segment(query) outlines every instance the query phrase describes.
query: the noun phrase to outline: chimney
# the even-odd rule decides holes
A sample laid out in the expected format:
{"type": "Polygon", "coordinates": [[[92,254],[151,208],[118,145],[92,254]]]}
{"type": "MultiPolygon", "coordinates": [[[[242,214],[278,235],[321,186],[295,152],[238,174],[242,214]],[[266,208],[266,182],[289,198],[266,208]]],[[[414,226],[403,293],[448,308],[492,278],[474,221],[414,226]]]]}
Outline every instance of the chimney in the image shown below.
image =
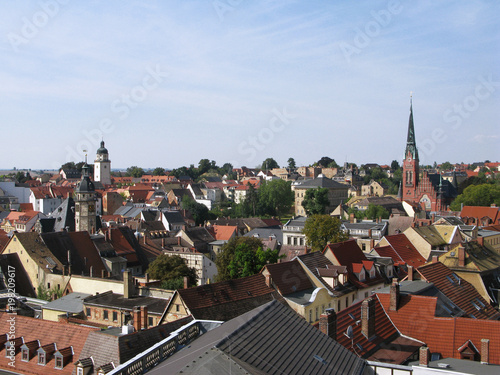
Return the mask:
{"type": "Polygon", "coordinates": [[[410,281],[414,281],[413,276],[413,266],[408,265],[407,267],[408,279],[406,280],[410,281]]]}
{"type": "Polygon", "coordinates": [[[439,261],[439,260],[437,255],[433,255],[432,258],[432,263],[438,263],[439,261]]]}
{"type": "Polygon", "coordinates": [[[150,279],[149,278],[149,274],[147,273],[145,273],[145,282],[148,283],[149,283],[150,279]]]}
{"type": "Polygon", "coordinates": [[[184,289],[187,289],[189,287],[188,284],[188,277],[186,276],[185,275],[183,279],[184,283],[184,289]]]}
{"type": "Polygon", "coordinates": [[[481,359],[481,364],[489,364],[489,339],[481,339],[481,353],[480,351],[481,359]]]}
{"type": "Polygon", "coordinates": [[[129,299],[127,298],[131,298],[133,294],[133,290],[132,277],[130,273],[130,271],[125,271],[123,272],[124,292],[124,298],[129,299]]]}
{"type": "Polygon", "coordinates": [[[141,330],[141,308],[137,306],[136,305],[133,309],[133,321],[134,329],[137,333],[138,332],[141,330]]]}
{"type": "Polygon", "coordinates": [[[369,229],[368,232],[368,237],[371,238],[372,238],[372,229],[369,229]]]}
{"type": "Polygon", "coordinates": [[[165,246],[165,239],[163,236],[161,242],[161,247],[164,248],[165,246]]]}
{"type": "Polygon", "coordinates": [[[419,350],[419,366],[423,366],[428,367],[429,360],[430,355],[430,351],[428,347],[426,346],[421,346],[419,350]]]}
{"type": "Polygon", "coordinates": [[[392,311],[397,311],[399,302],[400,294],[400,289],[397,278],[393,278],[393,281],[391,286],[390,287],[390,303],[389,310],[392,311]]]}
{"type": "Polygon", "coordinates": [[[465,249],[461,244],[458,248],[458,266],[461,267],[465,267],[465,249]]]}
{"type": "Polygon", "coordinates": [[[375,241],[374,239],[370,239],[370,245],[369,243],[370,249],[369,248],[370,252],[375,246],[375,241]]]}
{"type": "Polygon", "coordinates": [[[369,339],[375,334],[375,300],[372,298],[368,298],[363,301],[361,307],[361,323],[362,325],[361,330],[364,336],[369,339]]]}
{"type": "Polygon", "coordinates": [[[355,222],[355,218],[354,213],[351,213],[349,216],[350,223],[354,223],[355,222]]]}
{"type": "Polygon", "coordinates": [[[484,237],[480,236],[477,236],[477,242],[480,246],[484,246],[484,237]]]}
{"type": "Polygon", "coordinates": [[[145,305],[144,305],[140,307],[141,313],[141,325],[143,329],[147,329],[148,327],[148,307],[145,305]]]}
{"type": "Polygon", "coordinates": [[[319,327],[320,331],[336,341],[337,331],[337,316],[335,310],[332,308],[330,308],[325,310],[325,311],[320,317],[319,323],[319,327]]]}
{"type": "Polygon", "coordinates": [[[90,276],[91,279],[93,276],[93,266],[90,266],[89,272],[90,276]]]}
{"type": "Polygon", "coordinates": [[[177,237],[177,243],[179,247],[181,244],[181,237],[177,237]]]}

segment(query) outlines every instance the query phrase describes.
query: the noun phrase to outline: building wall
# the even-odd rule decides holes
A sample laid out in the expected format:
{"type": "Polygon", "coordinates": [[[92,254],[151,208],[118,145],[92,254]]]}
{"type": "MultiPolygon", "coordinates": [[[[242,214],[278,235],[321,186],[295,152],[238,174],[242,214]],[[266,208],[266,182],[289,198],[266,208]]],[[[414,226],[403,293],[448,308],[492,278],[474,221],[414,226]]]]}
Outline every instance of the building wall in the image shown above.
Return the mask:
{"type": "Polygon", "coordinates": [[[182,300],[179,295],[179,294],[176,293],[173,299],[169,305],[167,309],[166,315],[164,323],[166,323],[174,321],[185,317],[189,315],[182,300]]]}
{"type": "Polygon", "coordinates": [[[431,245],[420,236],[412,227],[409,228],[403,232],[410,241],[419,252],[426,260],[431,260],[429,259],[431,252],[431,245]]]}
{"type": "MultiPolygon", "coordinates": [[[[92,322],[109,326],[118,327],[125,325],[126,317],[128,313],[132,319],[127,321],[127,324],[132,324],[136,320],[132,311],[115,307],[105,307],[88,305],[84,303],[84,307],[83,311],[85,315],[87,320],[92,322]]],[[[161,314],[154,314],[148,311],[148,326],[154,326],[158,325],[161,318],[161,314]]]]}
{"type": "Polygon", "coordinates": [[[110,290],[114,293],[119,294],[124,294],[124,285],[122,281],[106,279],[94,278],[87,277],[76,275],[72,275],[69,282],[71,286],[72,291],[75,292],[89,293],[90,294],[103,293],[110,290]]]}

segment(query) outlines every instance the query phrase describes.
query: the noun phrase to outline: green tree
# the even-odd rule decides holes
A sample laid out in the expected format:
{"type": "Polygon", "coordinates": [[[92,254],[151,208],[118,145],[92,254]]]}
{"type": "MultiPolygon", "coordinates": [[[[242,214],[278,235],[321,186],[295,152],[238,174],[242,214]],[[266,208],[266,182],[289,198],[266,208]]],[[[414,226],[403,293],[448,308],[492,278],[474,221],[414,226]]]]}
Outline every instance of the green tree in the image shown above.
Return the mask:
{"type": "Polygon", "coordinates": [[[450,209],[454,211],[461,211],[461,204],[468,206],[489,206],[494,203],[498,206],[500,205],[500,184],[491,184],[487,183],[489,184],[471,185],[464,189],[462,194],[458,195],[456,199],[450,204],[450,209]]]}
{"type": "Polygon", "coordinates": [[[188,277],[188,286],[196,286],[198,278],[195,269],[187,266],[184,260],[180,256],[176,255],[171,256],[162,254],[149,264],[147,271],[150,278],[163,281],[169,280],[172,281],[181,279],[182,281],[184,277],[188,277]]]}
{"type": "MultiPolygon", "coordinates": [[[[256,256],[258,250],[262,248],[262,242],[259,238],[251,237],[236,237],[229,240],[221,249],[221,253],[217,255],[216,262],[218,273],[216,277],[216,281],[222,281],[240,277],[243,276],[238,276],[240,271],[243,272],[243,268],[245,268],[245,275],[251,267],[247,263],[246,268],[241,265],[245,266],[245,259],[256,256]],[[235,258],[237,251],[239,253],[236,259],[235,258]]],[[[256,272],[260,272],[259,268],[256,272]]]]}
{"type": "Polygon", "coordinates": [[[388,219],[390,214],[389,213],[384,207],[379,205],[369,204],[368,207],[364,213],[364,215],[367,219],[371,220],[379,218],[388,219]]]}
{"type": "Polygon", "coordinates": [[[446,161],[447,162],[442,163],[440,167],[440,170],[444,171],[451,170],[454,168],[452,164],[450,162],[446,161]]]}
{"type": "Polygon", "coordinates": [[[161,176],[165,175],[165,169],[160,167],[155,168],[152,172],[152,175],[157,176],[161,176]]]}
{"type": "Polygon", "coordinates": [[[272,158],[268,158],[262,163],[261,168],[263,170],[270,170],[275,168],[279,168],[279,164],[272,158]]]}
{"type": "Polygon", "coordinates": [[[181,204],[182,208],[190,211],[195,221],[196,226],[203,225],[206,220],[212,219],[216,218],[209,212],[208,207],[203,204],[197,202],[187,195],[183,197],[181,204]]]}
{"type": "Polygon", "coordinates": [[[40,284],[37,288],[37,298],[43,300],[47,301],[51,301],[62,297],[63,291],[62,289],[58,289],[54,287],[50,289],[47,289],[44,285],[40,284]]]}
{"type": "Polygon", "coordinates": [[[321,167],[338,168],[338,166],[334,159],[333,159],[329,157],[325,156],[323,157],[314,164],[321,167]]]}
{"type": "Polygon", "coordinates": [[[288,168],[291,169],[295,169],[296,167],[296,163],[294,159],[295,158],[290,157],[287,162],[288,164],[288,168]]]}
{"type": "Polygon", "coordinates": [[[349,215],[354,214],[354,216],[358,221],[363,220],[365,216],[364,217],[364,212],[359,210],[357,207],[353,206],[352,206],[350,207],[349,207],[348,211],[347,211],[349,215]]]}
{"type": "Polygon", "coordinates": [[[327,215],[313,215],[308,217],[304,226],[303,233],[305,234],[308,245],[311,246],[313,251],[322,251],[329,242],[333,243],[345,241],[348,239],[348,235],[341,230],[341,222],[338,218],[327,215]]]}
{"type": "Polygon", "coordinates": [[[393,160],[391,163],[391,170],[395,171],[401,168],[400,167],[398,160],[397,162],[397,160],[393,160]]]}
{"type": "Polygon", "coordinates": [[[143,174],[144,176],[144,171],[143,169],[136,166],[132,166],[126,169],[126,176],[138,178],[142,177],[143,174]]]}
{"type": "Polygon", "coordinates": [[[294,194],[291,188],[291,182],[279,179],[277,180],[267,181],[262,184],[258,191],[259,199],[259,213],[262,215],[276,216],[280,217],[285,214],[289,213],[294,202],[294,194]]]}
{"type": "Polygon", "coordinates": [[[324,214],[328,205],[329,207],[328,192],[329,192],[327,188],[321,188],[319,187],[315,189],[308,189],[305,194],[302,204],[305,210],[307,215],[324,214]]]}
{"type": "Polygon", "coordinates": [[[258,192],[252,184],[248,184],[248,190],[245,197],[244,201],[242,204],[242,215],[247,217],[250,216],[256,216],[257,214],[257,210],[259,203],[259,194],[258,192]]]}

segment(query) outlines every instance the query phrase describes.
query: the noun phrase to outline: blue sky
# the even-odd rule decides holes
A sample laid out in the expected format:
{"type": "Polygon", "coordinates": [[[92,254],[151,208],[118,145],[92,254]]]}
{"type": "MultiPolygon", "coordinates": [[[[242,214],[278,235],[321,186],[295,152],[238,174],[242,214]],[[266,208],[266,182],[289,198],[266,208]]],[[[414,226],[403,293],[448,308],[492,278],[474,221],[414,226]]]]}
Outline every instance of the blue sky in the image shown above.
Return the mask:
{"type": "Polygon", "coordinates": [[[355,1],[299,1],[272,0],[252,1],[224,0],[188,1],[106,1],[42,0],[3,2],[0,18],[0,109],[3,133],[0,168],[56,168],[67,161],[82,160],[86,148],[91,161],[102,137],[110,153],[113,169],[131,166],[173,168],[197,163],[203,158],[240,166],[254,167],[270,156],[283,166],[291,156],[300,165],[310,165],[324,156],[360,164],[401,162],[406,140],[410,95],[412,91],[416,138],[422,163],[499,160],[500,64],[500,4],[496,1],[355,1]]]}

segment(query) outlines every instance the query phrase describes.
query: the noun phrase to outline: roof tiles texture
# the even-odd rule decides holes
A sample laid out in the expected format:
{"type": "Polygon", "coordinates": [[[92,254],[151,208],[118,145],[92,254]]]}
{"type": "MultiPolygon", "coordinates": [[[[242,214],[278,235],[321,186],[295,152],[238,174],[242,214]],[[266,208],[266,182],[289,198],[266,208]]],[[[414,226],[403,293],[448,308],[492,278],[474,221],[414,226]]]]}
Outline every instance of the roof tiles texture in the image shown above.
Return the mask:
{"type": "Polygon", "coordinates": [[[267,265],[266,268],[269,272],[272,278],[272,283],[278,290],[282,296],[285,296],[292,293],[313,288],[314,287],[298,260],[293,260],[293,261],[267,265]]]}
{"type": "Polygon", "coordinates": [[[425,259],[418,251],[413,245],[409,239],[402,233],[399,234],[386,236],[385,238],[394,251],[401,260],[408,265],[418,267],[426,263],[425,259]]]}

